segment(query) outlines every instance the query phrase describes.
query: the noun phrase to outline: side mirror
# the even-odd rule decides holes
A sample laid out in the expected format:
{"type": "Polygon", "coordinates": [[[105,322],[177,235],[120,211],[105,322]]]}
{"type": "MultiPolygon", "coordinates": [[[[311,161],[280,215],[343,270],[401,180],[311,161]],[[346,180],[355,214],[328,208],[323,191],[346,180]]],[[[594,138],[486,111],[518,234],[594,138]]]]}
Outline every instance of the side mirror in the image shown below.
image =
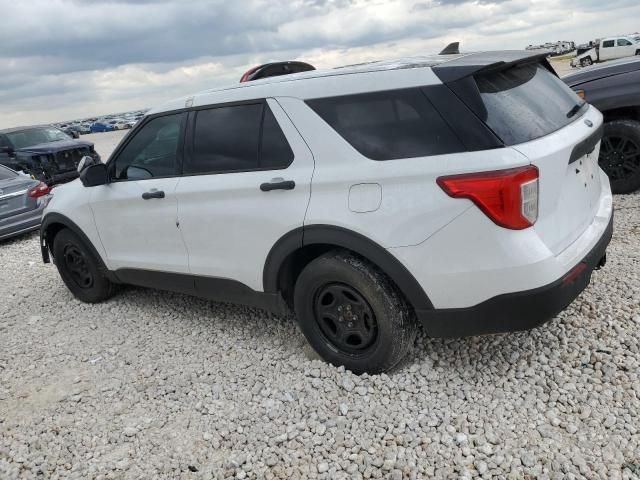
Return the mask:
{"type": "Polygon", "coordinates": [[[82,183],[85,187],[91,187],[103,185],[107,184],[108,182],[107,166],[102,163],[96,163],[88,166],[83,169],[80,174],[80,179],[82,183]]]}
{"type": "Polygon", "coordinates": [[[78,131],[74,130],[73,130],[71,132],[72,138],[77,139],[81,136],[79,134],[78,131]]]}

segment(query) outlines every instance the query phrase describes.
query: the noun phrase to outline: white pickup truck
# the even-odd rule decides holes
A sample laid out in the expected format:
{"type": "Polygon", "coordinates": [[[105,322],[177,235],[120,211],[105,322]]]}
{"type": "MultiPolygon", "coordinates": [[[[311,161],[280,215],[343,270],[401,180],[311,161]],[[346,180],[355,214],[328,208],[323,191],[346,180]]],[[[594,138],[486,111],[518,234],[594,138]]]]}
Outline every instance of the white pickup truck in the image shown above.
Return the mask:
{"type": "Polygon", "coordinates": [[[602,39],[596,47],[581,54],[574,58],[571,62],[571,67],[585,67],[593,64],[599,62],[637,55],[640,55],[640,36],[621,36],[602,39]]]}

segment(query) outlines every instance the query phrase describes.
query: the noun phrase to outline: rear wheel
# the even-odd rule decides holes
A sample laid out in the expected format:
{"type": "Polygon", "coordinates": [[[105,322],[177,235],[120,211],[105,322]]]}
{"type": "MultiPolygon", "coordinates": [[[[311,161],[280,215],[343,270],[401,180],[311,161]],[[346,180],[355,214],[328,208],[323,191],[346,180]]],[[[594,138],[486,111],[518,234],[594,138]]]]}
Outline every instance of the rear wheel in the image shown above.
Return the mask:
{"type": "Polygon", "coordinates": [[[612,191],[619,194],[632,193],[640,188],[640,122],[632,120],[615,120],[605,124],[604,133],[601,146],[599,161],[600,166],[609,177],[612,191]]]}
{"type": "Polygon", "coordinates": [[[586,57],[581,60],[581,65],[584,67],[591,66],[593,63],[591,57],[586,57]]]}
{"type": "Polygon", "coordinates": [[[395,286],[382,272],[364,260],[345,252],[335,251],[322,256],[311,262],[300,274],[295,287],[294,301],[295,309],[301,329],[311,345],[322,358],[335,365],[341,365],[355,373],[380,373],[390,370],[402,360],[414,342],[417,326],[413,313],[395,286]]]}
{"type": "Polygon", "coordinates": [[[62,229],[55,237],[53,245],[53,254],[58,271],[65,284],[75,297],[86,303],[98,303],[111,297],[115,291],[115,287],[105,274],[98,260],[80,238],[69,229],[62,229]]]}

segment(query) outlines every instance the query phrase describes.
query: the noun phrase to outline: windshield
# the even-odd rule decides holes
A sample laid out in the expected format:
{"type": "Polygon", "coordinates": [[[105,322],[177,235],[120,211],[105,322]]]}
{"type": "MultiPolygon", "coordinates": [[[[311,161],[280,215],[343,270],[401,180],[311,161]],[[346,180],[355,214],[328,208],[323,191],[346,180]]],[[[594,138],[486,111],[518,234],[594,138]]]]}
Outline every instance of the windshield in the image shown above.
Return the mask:
{"type": "Polygon", "coordinates": [[[525,64],[487,75],[478,76],[476,80],[486,111],[486,123],[506,145],[513,145],[530,141],[552,133],[571,123],[586,110],[586,102],[579,97],[561,80],[540,64],[525,64]]]}
{"type": "Polygon", "coordinates": [[[20,149],[36,145],[71,139],[70,137],[59,129],[51,127],[44,127],[40,128],[27,129],[6,134],[15,149],[20,149]]]}

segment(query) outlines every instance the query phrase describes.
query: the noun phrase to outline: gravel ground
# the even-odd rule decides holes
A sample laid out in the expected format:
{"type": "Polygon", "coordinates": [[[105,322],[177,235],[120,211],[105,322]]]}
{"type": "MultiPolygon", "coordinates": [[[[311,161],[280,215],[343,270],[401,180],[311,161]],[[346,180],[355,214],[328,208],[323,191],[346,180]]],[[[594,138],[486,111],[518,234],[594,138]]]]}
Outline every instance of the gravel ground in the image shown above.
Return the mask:
{"type": "Polygon", "coordinates": [[[323,363],[311,351],[291,318],[278,318],[257,310],[207,302],[185,296],[140,289],[127,289],[105,304],[89,306],[72,299],[53,266],[40,263],[37,237],[33,235],[0,244],[0,478],[288,478],[541,478],[636,478],[640,473],[640,339],[640,196],[616,197],[616,229],[606,269],[595,273],[591,287],[559,318],[533,332],[457,340],[432,340],[420,335],[410,356],[402,367],[388,375],[358,377],[323,363]]]}

